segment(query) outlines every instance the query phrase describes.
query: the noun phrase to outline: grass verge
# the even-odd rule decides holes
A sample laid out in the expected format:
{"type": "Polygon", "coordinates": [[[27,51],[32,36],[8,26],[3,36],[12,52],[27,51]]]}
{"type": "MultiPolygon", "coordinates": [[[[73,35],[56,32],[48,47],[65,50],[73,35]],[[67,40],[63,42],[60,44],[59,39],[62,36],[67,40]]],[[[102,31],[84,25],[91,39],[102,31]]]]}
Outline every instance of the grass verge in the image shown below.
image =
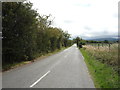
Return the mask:
{"type": "Polygon", "coordinates": [[[118,79],[119,77],[120,79],[120,76],[118,76],[118,73],[113,70],[112,67],[111,67],[107,65],[102,63],[94,58],[95,57],[90,56],[90,54],[83,48],[79,50],[81,51],[83,56],[84,56],[85,60],[86,63],[90,73],[94,82],[96,88],[120,88],[120,83],[118,79]]]}
{"type": "Polygon", "coordinates": [[[34,62],[42,59],[57,53],[69,47],[63,47],[60,49],[56,49],[55,51],[47,53],[48,54],[38,55],[35,57],[39,57],[35,59],[30,61],[25,61],[19,62],[15,62],[12,64],[8,64],[4,66],[2,66],[2,70],[3,72],[6,71],[16,68],[20,66],[34,62]]]}

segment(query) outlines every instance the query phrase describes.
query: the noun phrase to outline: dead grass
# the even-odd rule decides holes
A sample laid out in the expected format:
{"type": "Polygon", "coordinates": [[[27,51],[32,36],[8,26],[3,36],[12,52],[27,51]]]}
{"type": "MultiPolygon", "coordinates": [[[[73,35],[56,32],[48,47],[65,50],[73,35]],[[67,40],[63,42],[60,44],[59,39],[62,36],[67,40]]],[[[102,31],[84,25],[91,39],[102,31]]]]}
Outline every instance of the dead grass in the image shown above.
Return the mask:
{"type": "Polygon", "coordinates": [[[90,55],[94,56],[95,58],[103,63],[105,63],[111,66],[114,66],[112,67],[116,70],[119,70],[117,69],[118,63],[118,44],[113,44],[110,46],[110,50],[108,45],[100,46],[98,50],[98,46],[97,45],[91,46],[93,45],[85,45],[84,47],[86,50],[87,51],[91,54],[90,55]]]}

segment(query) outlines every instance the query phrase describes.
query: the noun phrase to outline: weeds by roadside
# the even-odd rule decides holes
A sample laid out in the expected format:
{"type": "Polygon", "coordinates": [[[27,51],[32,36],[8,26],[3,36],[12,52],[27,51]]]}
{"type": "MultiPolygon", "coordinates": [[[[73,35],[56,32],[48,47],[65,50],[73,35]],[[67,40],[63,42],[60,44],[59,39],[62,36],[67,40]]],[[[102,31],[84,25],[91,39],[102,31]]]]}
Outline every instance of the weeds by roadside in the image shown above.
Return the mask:
{"type": "Polygon", "coordinates": [[[85,61],[88,67],[90,73],[94,82],[96,88],[120,88],[120,84],[119,80],[120,76],[118,74],[110,65],[103,63],[90,54],[91,51],[88,51],[93,49],[86,50],[88,49],[86,48],[87,49],[83,48],[81,49],[80,49],[85,59],[85,61]]]}
{"type": "Polygon", "coordinates": [[[61,49],[57,49],[53,52],[50,52],[46,54],[41,55],[41,54],[36,56],[39,57],[30,61],[26,61],[18,62],[14,62],[13,64],[9,64],[2,66],[2,70],[3,72],[8,70],[13,69],[20,66],[31,63],[44,58],[50,56],[59,52],[69,47],[62,47],[61,49]]]}
{"type": "MultiPolygon", "coordinates": [[[[89,55],[93,56],[93,58],[94,56],[96,60],[98,60],[103,63],[109,65],[117,72],[119,71],[118,64],[118,44],[113,44],[110,49],[109,51],[108,46],[104,46],[103,48],[102,45],[99,49],[95,46],[89,45],[85,45],[84,48],[85,48],[88,53],[89,51],[89,55]]],[[[120,73],[119,74],[120,76],[120,73]]]]}

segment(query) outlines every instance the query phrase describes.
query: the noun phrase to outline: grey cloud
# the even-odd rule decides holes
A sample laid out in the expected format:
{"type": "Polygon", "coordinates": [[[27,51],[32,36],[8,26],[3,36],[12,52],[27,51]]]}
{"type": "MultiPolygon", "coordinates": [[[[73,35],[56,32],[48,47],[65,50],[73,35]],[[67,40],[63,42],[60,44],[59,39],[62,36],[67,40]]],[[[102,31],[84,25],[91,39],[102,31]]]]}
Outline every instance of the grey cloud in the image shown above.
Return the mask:
{"type": "Polygon", "coordinates": [[[86,36],[86,33],[83,33],[82,35],[78,35],[82,38],[85,39],[91,39],[104,38],[111,38],[118,37],[118,33],[115,33],[104,31],[100,32],[88,32],[87,34],[93,35],[90,37],[86,36]]]}
{"type": "Polygon", "coordinates": [[[84,39],[92,39],[105,38],[114,38],[119,36],[117,35],[102,35],[90,37],[84,36],[79,35],[84,39]]]}

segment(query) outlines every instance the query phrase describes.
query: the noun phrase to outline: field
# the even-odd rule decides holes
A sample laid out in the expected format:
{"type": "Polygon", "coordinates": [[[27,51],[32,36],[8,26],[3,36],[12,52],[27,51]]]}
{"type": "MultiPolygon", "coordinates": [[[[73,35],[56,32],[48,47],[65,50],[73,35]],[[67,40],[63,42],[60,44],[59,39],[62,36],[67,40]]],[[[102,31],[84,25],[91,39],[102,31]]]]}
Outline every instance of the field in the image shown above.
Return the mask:
{"type": "Polygon", "coordinates": [[[80,49],[85,59],[86,65],[87,63],[88,68],[93,80],[96,87],[99,88],[116,88],[120,87],[119,79],[120,77],[120,73],[118,74],[119,69],[118,68],[118,44],[116,43],[111,45],[110,44],[110,48],[109,45],[106,44],[102,45],[93,44],[91,45],[92,44],[86,45],[84,45],[82,49],[80,49]]]}
{"type": "Polygon", "coordinates": [[[89,44],[84,46],[84,47],[86,50],[87,51],[88,51],[90,55],[95,57],[95,58],[103,63],[104,63],[113,67],[115,71],[116,70],[117,72],[118,68],[118,44],[116,43],[111,45],[107,44],[99,45],[95,44],[91,45],[89,44]]]}

